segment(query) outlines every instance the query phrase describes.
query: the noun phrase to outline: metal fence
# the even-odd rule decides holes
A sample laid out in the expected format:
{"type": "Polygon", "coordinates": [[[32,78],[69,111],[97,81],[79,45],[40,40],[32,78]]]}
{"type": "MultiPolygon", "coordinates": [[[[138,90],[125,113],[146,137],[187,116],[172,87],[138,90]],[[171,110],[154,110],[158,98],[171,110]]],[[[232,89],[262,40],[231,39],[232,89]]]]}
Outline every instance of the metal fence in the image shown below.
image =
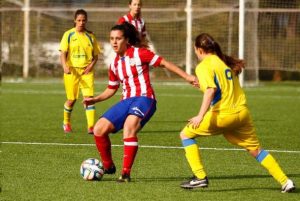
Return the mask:
{"type": "MultiPolygon", "coordinates": [[[[25,77],[54,77],[61,76],[62,72],[59,62],[59,43],[64,32],[73,26],[73,14],[76,9],[83,8],[88,12],[88,28],[94,32],[103,49],[103,59],[97,64],[98,76],[106,75],[105,69],[110,61],[111,50],[108,38],[110,29],[120,17],[128,12],[128,1],[120,0],[65,0],[61,1],[55,0],[3,0],[0,11],[1,31],[1,62],[2,76],[25,77]]],[[[192,40],[201,32],[210,33],[221,45],[224,52],[239,58],[241,49],[240,42],[240,0],[153,0],[151,1],[143,1],[142,14],[146,22],[147,30],[153,45],[158,54],[179,65],[183,68],[194,68],[198,62],[193,54],[192,40]],[[187,23],[191,23],[191,31],[187,23]]],[[[300,57],[296,55],[300,50],[300,0],[243,0],[245,8],[244,13],[244,27],[242,55],[246,62],[245,81],[256,81],[263,79],[265,74],[275,79],[292,79],[292,73],[300,73],[300,57]]],[[[166,77],[170,75],[163,72],[157,72],[158,76],[166,77]]]]}

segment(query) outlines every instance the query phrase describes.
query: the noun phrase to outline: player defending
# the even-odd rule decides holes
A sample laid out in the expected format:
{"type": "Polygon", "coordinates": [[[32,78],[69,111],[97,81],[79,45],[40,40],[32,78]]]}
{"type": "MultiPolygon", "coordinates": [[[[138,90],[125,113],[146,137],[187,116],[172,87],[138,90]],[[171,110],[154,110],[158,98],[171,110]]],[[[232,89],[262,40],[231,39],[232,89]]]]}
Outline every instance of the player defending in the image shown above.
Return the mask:
{"type": "Polygon", "coordinates": [[[221,134],[231,143],[245,148],[263,167],[267,169],[274,179],[280,183],[282,187],[281,192],[290,192],[296,189],[293,182],[287,177],[273,157],[268,151],[262,149],[259,143],[249,111],[246,104],[246,97],[239,83],[238,76],[244,66],[243,60],[238,60],[223,54],[218,43],[208,34],[202,33],[195,40],[195,52],[200,62],[196,68],[196,74],[198,78],[200,87],[204,94],[201,106],[197,116],[191,118],[186,126],[182,131],[180,135],[185,152],[187,160],[195,177],[190,180],[181,184],[182,188],[190,189],[208,186],[208,181],[206,173],[202,164],[198,145],[196,143],[195,138],[201,136],[209,136],[221,134]]]}
{"type": "MultiPolygon", "coordinates": [[[[67,98],[67,100],[64,105],[64,113],[63,128],[65,133],[69,133],[72,131],[71,126],[71,115],[73,107],[75,103],[79,96],[79,88],[80,88],[84,97],[94,97],[94,66],[98,59],[98,54],[100,53],[100,49],[97,41],[93,33],[87,30],[85,26],[87,22],[87,12],[81,9],[75,12],[74,21],[75,27],[65,32],[61,41],[60,46],[61,55],[60,57],[64,72],[64,81],[67,98]]],[[[85,108],[86,113],[88,133],[93,135],[93,129],[95,118],[95,106],[92,104],[85,108]]]]}
{"type": "Polygon", "coordinates": [[[173,64],[169,62],[145,48],[141,47],[141,42],[137,32],[134,26],[126,22],[120,25],[116,25],[111,29],[110,36],[110,42],[116,54],[114,59],[109,68],[109,80],[108,87],[99,95],[93,98],[86,98],[83,103],[86,105],[93,105],[94,103],[104,101],[112,97],[117,91],[121,83],[122,86],[122,100],[105,112],[96,123],[94,129],[95,142],[104,166],[106,174],[113,174],[117,171],[112,158],[111,145],[109,134],[117,132],[123,128],[124,153],[123,158],[123,166],[120,178],[116,181],[121,182],[130,182],[131,169],[138,149],[138,141],[137,134],[150,119],[156,110],[156,101],[154,91],[151,84],[149,75],[150,65],[155,67],[162,66],[184,78],[187,81],[193,84],[197,77],[188,74],[173,64]]]}

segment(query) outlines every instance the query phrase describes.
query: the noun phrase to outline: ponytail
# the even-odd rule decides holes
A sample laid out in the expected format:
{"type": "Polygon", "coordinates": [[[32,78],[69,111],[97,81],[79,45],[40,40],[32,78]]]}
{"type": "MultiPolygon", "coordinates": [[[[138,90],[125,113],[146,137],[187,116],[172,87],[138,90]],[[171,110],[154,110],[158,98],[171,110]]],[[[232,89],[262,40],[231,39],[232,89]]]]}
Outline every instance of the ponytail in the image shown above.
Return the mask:
{"type": "Polygon", "coordinates": [[[244,61],[227,55],[223,53],[220,46],[210,35],[206,33],[201,33],[203,34],[198,35],[195,40],[195,47],[203,49],[204,52],[209,53],[215,53],[225,64],[231,68],[235,75],[239,75],[245,67],[244,61]]]}

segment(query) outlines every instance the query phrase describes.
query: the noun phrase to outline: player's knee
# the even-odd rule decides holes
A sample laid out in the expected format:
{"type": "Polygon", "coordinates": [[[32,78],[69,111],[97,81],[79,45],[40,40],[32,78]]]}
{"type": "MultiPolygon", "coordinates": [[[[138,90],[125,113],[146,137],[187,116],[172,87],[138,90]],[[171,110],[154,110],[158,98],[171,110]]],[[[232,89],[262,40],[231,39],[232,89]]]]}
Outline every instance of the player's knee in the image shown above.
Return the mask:
{"type": "Polygon", "coordinates": [[[251,156],[256,157],[257,157],[260,152],[260,149],[255,149],[257,150],[247,150],[251,156]]]}
{"type": "Polygon", "coordinates": [[[187,139],[189,138],[185,135],[184,131],[181,131],[179,136],[180,136],[181,141],[182,140],[187,139]]]}
{"type": "Polygon", "coordinates": [[[100,119],[94,126],[94,134],[95,136],[99,136],[99,137],[107,135],[112,132],[113,128],[113,126],[109,123],[105,121],[102,120],[104,119],[100,119]]]}
{"type": "Polygon", "coordinates": [[[67,100],[67,104],[70,108],[71,107],[75,104],[76,100],[77,99],[73,100],[67,100]]]}

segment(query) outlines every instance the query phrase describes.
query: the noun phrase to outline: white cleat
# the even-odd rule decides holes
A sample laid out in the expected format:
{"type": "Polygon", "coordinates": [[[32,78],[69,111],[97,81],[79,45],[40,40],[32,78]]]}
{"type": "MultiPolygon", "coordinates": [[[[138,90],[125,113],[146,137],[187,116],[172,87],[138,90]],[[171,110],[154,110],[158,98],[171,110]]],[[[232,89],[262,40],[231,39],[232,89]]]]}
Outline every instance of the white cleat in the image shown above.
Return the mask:
{"type": "Polygon", "coordinates": [[[288,179],[286,183],[282,186],[281,192],[284,193],[286,193],[293,192],[296,188],[292,180],[288,179]]]}

